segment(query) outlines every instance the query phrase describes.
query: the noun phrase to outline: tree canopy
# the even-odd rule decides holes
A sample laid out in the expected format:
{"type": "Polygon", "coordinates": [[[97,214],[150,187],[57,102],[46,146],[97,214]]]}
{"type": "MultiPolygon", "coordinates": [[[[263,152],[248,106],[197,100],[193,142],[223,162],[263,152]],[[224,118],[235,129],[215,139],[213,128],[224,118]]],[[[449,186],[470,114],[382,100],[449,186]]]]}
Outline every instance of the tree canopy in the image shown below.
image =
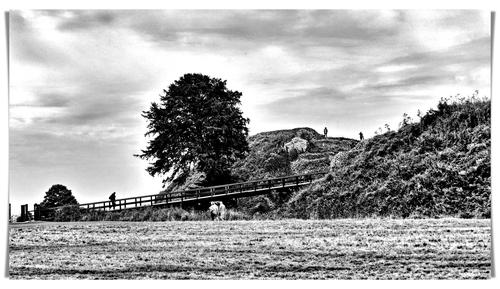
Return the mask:
{"type": "Polygon", "coordinates": [[[56,184],[51,186],[49,190],[45,193],[44,200],[40,204],[41,207],[48,208],[61,206],[68,205],[78,205],[76,198],[72,195],[72,191],[65,186],[60,184],[56,184]]]}
{"type": "Polygon", "coordinates": [[[169,86],[160,97],[160,103],[152,102],[149,111],[144,111],[142,115],[148,122],[148,130],[145,136],[151,137],[145,150],[137,156],[150,161],[147,171],[151,176],[160,175],[165,176],[163,183],[169,182],[180,176],[187,174],[192,168],[205,173],[207,185],[221,184],[230,180],[230,166],[237,160],[245,156],[249,149],[247,141],[248,131],[246,125],[250,121],[242,116],[242,112],[239,108],[241,92],[228,90],[226,86],[226,81],[200,74],[186,74],[169,86]]]}

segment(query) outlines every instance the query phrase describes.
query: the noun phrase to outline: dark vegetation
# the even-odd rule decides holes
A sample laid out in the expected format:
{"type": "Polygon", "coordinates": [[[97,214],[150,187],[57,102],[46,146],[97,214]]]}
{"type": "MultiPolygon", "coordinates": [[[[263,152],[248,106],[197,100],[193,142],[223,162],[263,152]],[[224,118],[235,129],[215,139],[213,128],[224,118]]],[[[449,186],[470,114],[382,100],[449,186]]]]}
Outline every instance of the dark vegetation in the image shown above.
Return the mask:
{"type": "Polygon", "coordinates": [[[406,118],[398,131],[390,131],[361,142],[351,150],[337,154],[333,159],[331,172],[324,178],[298,193],[279,211],[285,217],[316,218],[364,217],[377,216],[410,217],[429,217],[452,216],[467,218],[474,217],[490,217],[491,203],[491,176],[490,149],[491,145],[490,124],[491,109],[489,100],[480,100],[474,96],[469,99],[450,100],[442,99],[436,110],[431,110],[416,123],[410,123],[406,118]]]}
{"type": "Polygon", "coordinates": [[[72,191],[65,186],[60,184],[52,185],[45,194],[44,199],[40,204],[41,207],[48,208],[61,206],[68,205],[78,205],[76,198],[72,195],[72,191]]]}
{"type": "Polygon", "coordinates": [[[241,93],[237,91],[231,91],[226,88],[226,81],[200,74],[186,74],[169,86],[168,90],[163,90],[164,94],[160,96],[160,103],[152,103],[149,111],[144,111],[143,116],[148,120],[148,130],[145,137],[151,137],[145,150],[137,156],[150,162],[147,171],[152,176],[159,175],[165,177],[164,183],[176,180],[176,183],[185,183],[186,179],[193,169],[204,174],[202,185],[206,186],[222,184],[231,182],[230,166],[237,160],[243,157],[248,150],[247,138],[248,134],[247,124],[249,120],[243,117],[239,108],[241,93]]]}
{"type": "Polygon", "coordinates": [[[51,186],[45,194],[44,199],[39,205],[41,209],[41,218],[45,219],[68,220],[74,221],[78,219],[78,210],[74,210],[74,206],[79,204],[78,202],[71,192],[66,186],[60,184],[56,184],[51,186]],[[54,208],[57,207],[62,207],[58,210],[48,209],[49,208],[54,208]]]}

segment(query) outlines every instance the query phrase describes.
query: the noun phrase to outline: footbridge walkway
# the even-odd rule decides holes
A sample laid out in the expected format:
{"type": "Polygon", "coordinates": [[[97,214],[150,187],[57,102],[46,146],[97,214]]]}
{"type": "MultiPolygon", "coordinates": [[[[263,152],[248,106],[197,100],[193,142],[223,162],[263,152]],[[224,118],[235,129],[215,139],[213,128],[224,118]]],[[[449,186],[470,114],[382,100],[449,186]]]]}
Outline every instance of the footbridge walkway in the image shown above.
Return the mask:
{"type": "MultiPolygon", "coordinates": [[[[148,207],[175,206],[184,206],[211,201],[233,199],[265,194],[275,190],[292,189],[311,184],[313,180],[317,179],[328,173],[323,171],[297,175],[293,175],[273,178],[250,181],[223,185],[199,188],[181,191],[176,191],[163,194],[146,195],[119,199],[116,199],[114,206],[109,200],[89,203],[79,204],[78,206],[83,212],[98,211],[116,211],[148,207]]],[[[28,205],[21,205],[21,218],[39,220],[48,211],[55,211],[64,207],[42,208],[36,203],[33,210],[28,211],[28,205]]]]}

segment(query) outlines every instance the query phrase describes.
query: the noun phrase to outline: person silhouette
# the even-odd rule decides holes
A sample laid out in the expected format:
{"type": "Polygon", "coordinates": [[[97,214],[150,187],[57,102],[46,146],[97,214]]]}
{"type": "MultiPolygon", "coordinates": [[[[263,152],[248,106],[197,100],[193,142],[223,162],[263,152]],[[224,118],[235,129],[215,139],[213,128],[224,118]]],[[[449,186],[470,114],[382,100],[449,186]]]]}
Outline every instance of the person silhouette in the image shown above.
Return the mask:
{"type": "Polygon", "coordinates": [[[361,131],[359,134],[360,140],[363,140],[364,138],[363,134],[361,131]]]}
{"type": "Polygon", "coordinates": [[[113,208],[114,209],[116,205],[116,193],[114,192],[109,196],[109,200],[111,201],[113,208]]]}
{"type": "Polygon", "coordinates": [[[326,139],[328,131],[327,127],[326,126],[324,129],[324,136],[326,139]]]}

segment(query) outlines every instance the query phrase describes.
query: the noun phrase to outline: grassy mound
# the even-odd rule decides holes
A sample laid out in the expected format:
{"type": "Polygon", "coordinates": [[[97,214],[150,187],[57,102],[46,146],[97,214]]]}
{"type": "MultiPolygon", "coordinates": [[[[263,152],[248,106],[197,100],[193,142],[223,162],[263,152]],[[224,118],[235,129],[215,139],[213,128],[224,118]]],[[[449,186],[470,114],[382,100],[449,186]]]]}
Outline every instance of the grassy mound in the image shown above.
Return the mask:
{"type": "Polygon", "coordinates": [[[295,136],[308,141],[322,137],[315,130],[308,128],[296,128],[296,129],[265,132],[250,136],[248,140],[250,151],[246,158],[235,163],[232,168],[232,173],[237,179],[242,181],[247,180],[254,180],[292,174],[290,163],[298,156],[298,152],[286,152],[283,148],[285,144],[291,141],[295,136]]]}
{"type": "MultiPolygon", "coordinates": [[[[321,171],[328,171],[330,164],[330,158],[338,152],[350,149],[358,142],[356,140],[341,138],[325,138],[314,130],[310,128],[296,128],[296,129],[265,132],[254,135],[249,138],[249,142],[250,152],[246,158],[234,164],[232,171],[237,180],[252,180],[321,171]],[[288,151],[284,150],[284,145],[297,137],[307,141],[308,144],[305,152],[292,150],[288,151]]],[[[267,215],[272,214],[289,200],[290,194],[276,192],[262,196],[238,199],[238,208],[246,213],[254,215],[259,214],[267,215]]]]}
{"type": "Polygon", "coordinates": [[[233,175],[239,180],[251,180],[275,177],[293,174],[299,174],[317,171],[327,170],[329,166],[329,158],[340,151],[345,151],[351,149],[358,141],[345,138],[325,138],[314,130],[310,128],[296,128],[296,129],[265,132],[249,137],[249,142],[250,152],[246,158],[234,164],[232,170],[233,175]],[[299,152],[294,150],[286,151],[282,147],[296,137],[303,139],[307,141],[308,145],[305,152],[299,152]]]}
{"type": "Polygon", "coordinates": [[[472,98],[468,100],[454,101],[441,100],[437,110],[431,110],[417,123],[407,123],[396,132],[391,131],[360,142],[352,149],[335,155],[332,159],[332,170],[330,174],[295,195],[281,211],[285,216],[304,218],[327,218],[381,216],[408,217],[431,217],[448,216],[471,217],[490,217],[491,195],[490,149],[491,145],[490,126],[490,101],[472,98]]]}

